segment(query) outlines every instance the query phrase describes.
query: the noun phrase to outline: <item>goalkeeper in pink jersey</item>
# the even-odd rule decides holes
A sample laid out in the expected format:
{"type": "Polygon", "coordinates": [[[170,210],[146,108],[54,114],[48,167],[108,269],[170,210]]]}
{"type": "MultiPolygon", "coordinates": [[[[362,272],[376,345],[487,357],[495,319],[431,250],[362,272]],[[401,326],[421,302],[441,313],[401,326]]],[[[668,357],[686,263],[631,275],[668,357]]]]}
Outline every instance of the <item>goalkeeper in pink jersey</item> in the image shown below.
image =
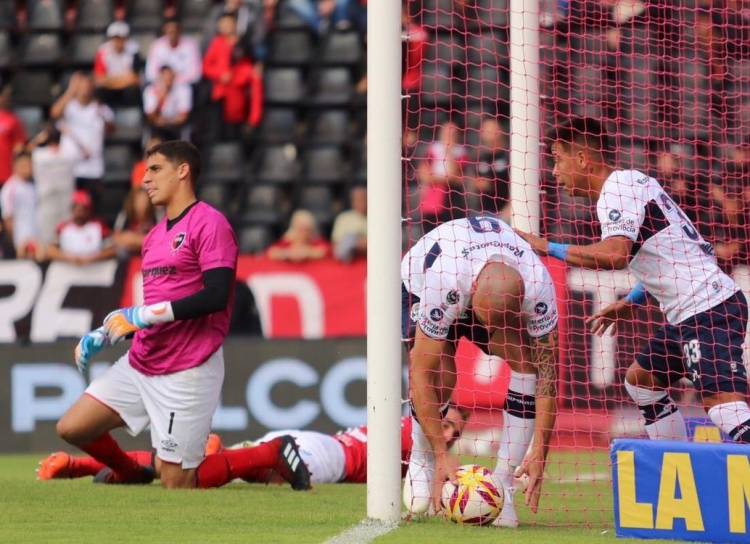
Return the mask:
{"type": "Polygon", "coordinates": [[[108,315],[102,327],[82,337],[74,354],[79,369],[85,370],[91,357],[105,346],[133,337],[131,349],[101,376],[94,380],[79,400],[66,412],[57,424],[57,434],[67,442],[78,447],[105,466],[94,480],[103,483],[150,483],[155,471],[127,455],[109,434],[111,430],[122,427],[135,436],[148,426],[162,485],[167,488],[216,487],[244,475],[258,464],[278,461],[278,469],[295,489],[309,489],[309,475],[291,437],[281,437],[259,448],[226,451],[204,456],[212,419],[219,402],[224,376],[222,345],[229,328],[238,251],[235,234],[223,214],[197,199],[195,187],[201,168],[200,153],[190,142],[168,140],[149,149],[143,185],[153,205],[165,207],[165,218],[145,236],[142,253],[142,268],[144,305],[116,310],[108,315]]]}

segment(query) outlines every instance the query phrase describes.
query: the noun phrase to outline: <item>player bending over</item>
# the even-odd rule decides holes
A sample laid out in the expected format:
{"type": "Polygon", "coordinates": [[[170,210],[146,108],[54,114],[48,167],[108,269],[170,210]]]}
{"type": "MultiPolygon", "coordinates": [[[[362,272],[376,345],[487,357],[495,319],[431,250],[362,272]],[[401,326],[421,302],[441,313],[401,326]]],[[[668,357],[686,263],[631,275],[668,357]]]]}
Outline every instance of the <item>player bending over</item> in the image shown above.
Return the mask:
{"type": "Polygon", "coordinates": [[[458,341],[464,336],[488,353],[504,358],[511,370],[494,479],[504,489],[505,507],[495,523],[501,526],[518,526],[518,521],[513,504],[513,472],[523,462],[522,471],[530,476],[525,500],[536,513],[541,489],[543,472],[556,413],[557,311],[553,283],[547,270],[528,244],[507,225],[494,217],[484,216],[455,220],[442,224],[419,240],[402,260],[402,313],[403,335],[410,348],[410,392],[413,409],[413,449],[405,484],[404,501],[411,513],[424,513],[432,506],[438,511],[443,482],[455,471],[457,463],[448,453],[448,446],[441,432],[441,416],[448,405],[456,379],[454,355],[458,341]],[[533,436],[535,441],[528,455],[523,459],[533,436]]]}
{"type": "Polygon", "coordinates": [[[149,425],[162,485],[167,488],[215,487],[242,476],[256,464],[260,456],[283,461],[283,469],[295,489],[309,488],[309,475],[299,459],[293,440],[287,437],[268,443],[263,450],[240,450],[203,456],[211,421],[219,401],[224,375],[222,344],[229,327],[238,249],[235,235],[223,214],[196,198],[195,187],[201,168],[199,151],[190,143],[168,140],[149,149],[143,185],[153,205],[166,207],[166,217],[145,236],[142,253],[143,294],[146,305],[112,311],[100,328],[84,336],[76,347],[76,364],[84,371],[90,358],[103,347],[133,336],[131,349],[88,387],[84,395],[65,413],[56,426],[59,436],[106,466],[94,480],[105,483],[149,483],[154,477],[153,470],[127,455],[109,434],[112,429],[122,427],[135,436],[149,425]]]}
{"type": "Polygon", "coordinates": [[[540,254],[553,256],[575,266],[603,269],[629,269],[639,282],[629,295],[587,319],[594,333],[602,335],[620,319],[632,319],[634,307],[645,300],[647,291],[657,299],[668,321],[654,335],[626,372],[625,387],[644,417],[646,431],[651,439],[686,440],[684,418],[666,390],[675,380],[685,376],[693,382],[712,421],[737,442],[750,443],[750,410],[746,402],[747,380],[742,358],[748,311],[746,299],[733,280],[718,267],[712,246],[704,240],[684,213],[654,178],[635,170],[620,170],[609,164],[609,140],[596,119],[575,118],[557,129],[551,137],[555,164],[553,174],[569,194],[595,200],[602,233],[601,242],[583,246],[556,244],[534,236],[521,233],[540,254]]]}
{"type": "MultiPolygon", "coordinates": [[[[245,448],[259,448],[283,436],[292,436],[298,446],[300,455],[311,475],[311,483],[367,483],[367,426],[361,426],[330,435],[311,431],[295,430],[273,431],[254,441],[245,441],[231,446],[230,450],[245,448]]],[[[95,476],[104,466],[91,457],[74,457],[64,452],[56,452],[40,462],[37,472],[38,479],[45,480],[95,476]]],[[[449,447],[460,437],[468,417],[468,411],[451,406],[443,422],[443,436],[449,447]]],[[[245,473],[245,481],[265,483],[285,476],[277,470],[277,458],[261,459],[253,466],[254,470],[245,473]]],[[[402,417],[401,422],[401,457],[404,474],[408,465],[411,452],[411,417],[402,417]]],[[[211,434],[206,449],[206,456],[222,451],[221,440],[218,435],[211,434]]],[[[143,465],[151,465],[153,456],[150,451],[135,451],[127,453],[143,465]]]]}

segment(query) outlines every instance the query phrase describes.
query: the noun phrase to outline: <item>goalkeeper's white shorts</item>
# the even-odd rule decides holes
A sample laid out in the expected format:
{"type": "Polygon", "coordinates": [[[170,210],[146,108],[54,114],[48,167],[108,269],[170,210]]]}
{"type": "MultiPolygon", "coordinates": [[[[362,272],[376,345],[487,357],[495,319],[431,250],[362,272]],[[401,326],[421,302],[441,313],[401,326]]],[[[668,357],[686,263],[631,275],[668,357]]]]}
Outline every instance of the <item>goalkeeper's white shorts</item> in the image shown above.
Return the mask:
{"type": "Polygon", "coordinates": [[[93,381],[87,389],[86,393],[118,413],[125,423],[127,432],[134,436],[140,433],[150,424],[152,446],[161,460],[182,465],[184,469],[196,468],[203,461],[206,442],[211,428],[212,417],[218,406],[224,377],[223,351],[221,347],[202,365],[172,374],[153,376],[143,374],[133,368],[128,361],[128,354],[123,355],[116,363],[93,381]]]}
{"type": "Polygon", "coordinates": [[[328,483],[337,483],[343,480],[345,473],[345,460],[344,449],[341,443],[332,436],[312,431],[288,430],[281,430],[268,433],[259,439],[258,443],[267,442],[279,436],[290,435],[295,438],[301,456],[311,474],[311,483],[315,484],[328,483]]]}

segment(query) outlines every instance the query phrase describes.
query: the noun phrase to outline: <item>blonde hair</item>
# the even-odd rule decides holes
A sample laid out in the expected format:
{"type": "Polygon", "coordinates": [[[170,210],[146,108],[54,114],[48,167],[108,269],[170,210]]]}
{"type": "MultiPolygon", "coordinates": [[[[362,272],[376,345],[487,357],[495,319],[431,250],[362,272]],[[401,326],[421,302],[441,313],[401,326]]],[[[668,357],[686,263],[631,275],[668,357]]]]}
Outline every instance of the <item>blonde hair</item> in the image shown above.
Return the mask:
{"type": "Polygon", "coordinates": [[[294,233],[293,231],[295,222],[300,220],[305,221],[311,225],[313,231],[312,235],[314,239],[319,237],[319,232],[317,222],[314,215],[310,211],[303,209],[298,209],[292,214],[289,226],[283,236],[283,239],[289,239],[293,237],[294,233]]]}

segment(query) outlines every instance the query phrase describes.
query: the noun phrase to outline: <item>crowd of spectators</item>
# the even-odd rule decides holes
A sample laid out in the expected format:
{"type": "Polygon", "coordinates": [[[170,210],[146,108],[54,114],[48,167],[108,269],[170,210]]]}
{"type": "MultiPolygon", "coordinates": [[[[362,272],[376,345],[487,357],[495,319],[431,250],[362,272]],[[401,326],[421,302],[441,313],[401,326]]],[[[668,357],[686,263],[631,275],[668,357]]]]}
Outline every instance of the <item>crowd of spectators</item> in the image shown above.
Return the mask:
{"type": "MultiPolygon", "coordinates": [[[[185,33],[181,11],[191,2],[172,0],[157,3],[162,9],[123,0],[113,0],[112,18],[102,29],[102,37],[89,66],[61,72],[61,91],[45,111],[41,131],[29,135],[9,102],[24,91],[12,88],[0,67],[0,186],[4,186],[0,200],[0,256],[85,264],[113,256],[124,257],[138,253],[144,234],[155,224],[159,212],[151,207],[140,186],[145,170],[145,160],[134,160],[129,164],[131,189],[122,203],[120,213],[102,221],[96,213],[112,200],[105,167],[109,142],[115,130],[117,111],[135,108],[142,110],[142,151],[165,139],[190,139],[203,148],[205,160],[211,161],[211,147],[218,142],[239,142],[250,157],[257,142],[266,143],[266,136],[260,132],[264,114],[264,70],[271,46],[269,38],[278,17],[295,15],[316,43],[324,43],[332,33],[357,31],[364,42],[367,0],[214,0],[201,21],[202,32],[195,32],[195,21],[185,33]],[[163,16],[158,37],[144,42],[142,26],[132,32],[133,8],[163,16]],[[93,247],[79,247],[83,239],[89,240],[93,247]]],[[[322,214],[301,209],[292,214],[289,228],[267,253],[270,258],[297,261],[333,256],[333,249],[326,239],[339,206],[334,201],[323,224],[317,224],[322,214]]],[[[352,210],[346,211],[337,228],[337,252],[345,262],[365,255],[364,224],[366,205],[363,188],[352,190],[352,210]]],[[[39,26],[33,19],[36,9],[62,10],[65,31],[75,37],[80,12],[93,9],[87,0],[54,0],[38,9],[34,2],[15,1],[17,29],[23,39],[24,33],[39,26]]],[[[367,83],[364,76],[351,90],[364,93],[367,83]]],[[[244,189],[229,186],[231,196],[243,198],[244,189]]],[[[341,201],[345,200],[347,186],[337,189],[341,201]]],[[[225,169],[241,169],[245,164],[222,165],[225,169]]],[[[286,191],[285,198],[292,201],[297,193],[286,191]]],[[[296,135],[290,128],[289,140],[296,135]]]]}

